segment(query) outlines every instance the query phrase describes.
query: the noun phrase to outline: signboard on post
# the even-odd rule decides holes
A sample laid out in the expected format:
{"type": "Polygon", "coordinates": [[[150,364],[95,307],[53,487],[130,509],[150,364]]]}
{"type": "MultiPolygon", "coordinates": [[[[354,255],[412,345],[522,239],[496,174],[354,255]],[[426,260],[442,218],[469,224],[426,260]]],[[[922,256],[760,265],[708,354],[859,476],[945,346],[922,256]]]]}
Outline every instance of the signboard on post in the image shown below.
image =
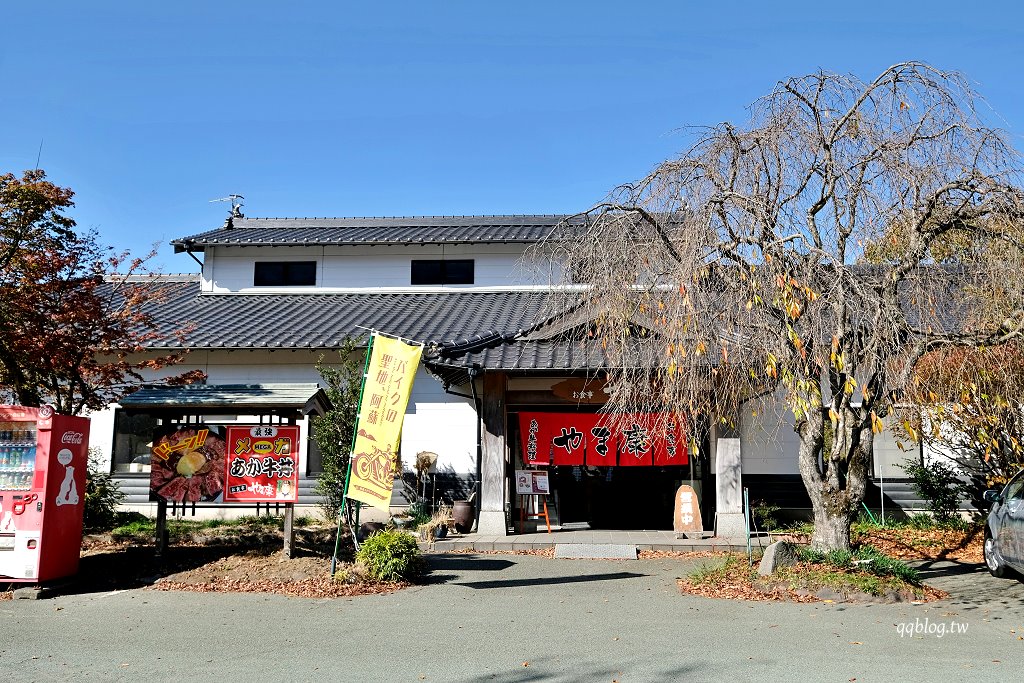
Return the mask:
{"type": "Polygon", "coordinates": [[[550,490],[549,478],[547,471],[529,470],[516,470],[516,493],[519,495],[550,495],[550,490]]]}
{"type": "Polygon", "coordinates": [[[347,490],[347,497],[386,511],[389,509],[396,467],[396,456],[403,422],[423,346],[407,344],[397,339],[374,335],[372,350],[364,380],[357,424],[357,431],[351,458],[347,490]]]}
{"type": "Polygon", "coordinates": [[[150,499],[171,502],[181,502],[220,501],[223,488],[225,445],[221,428],[200,424],[184,424],[180,425],[168,425],[156,431],[151,453],[150,499]]]}
{"type": "Polygon", "coordinates": [[[299,447],[299,427],[292,425],[252,425],[248,426],[231,426],[227,428],[226,446],[227,450],[224,495],[224,502],[296,502],[298,485],[297,455],[299,447]]]}

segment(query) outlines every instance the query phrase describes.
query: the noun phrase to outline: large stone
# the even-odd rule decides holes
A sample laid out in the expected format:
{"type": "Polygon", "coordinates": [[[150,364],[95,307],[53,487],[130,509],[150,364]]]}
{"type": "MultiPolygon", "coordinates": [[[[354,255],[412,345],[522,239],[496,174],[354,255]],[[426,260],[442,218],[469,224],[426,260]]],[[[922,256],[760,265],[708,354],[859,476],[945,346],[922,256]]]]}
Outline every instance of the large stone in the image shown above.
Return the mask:
{"type": "Polygon", "coordinates": [[[792,566],[798,562],[797,546],[785,541],[779,541],[768,546],[765,550],[758,569],[758,574],[762,576],[768,576],[775,572],[779,567],[792,566]]]}

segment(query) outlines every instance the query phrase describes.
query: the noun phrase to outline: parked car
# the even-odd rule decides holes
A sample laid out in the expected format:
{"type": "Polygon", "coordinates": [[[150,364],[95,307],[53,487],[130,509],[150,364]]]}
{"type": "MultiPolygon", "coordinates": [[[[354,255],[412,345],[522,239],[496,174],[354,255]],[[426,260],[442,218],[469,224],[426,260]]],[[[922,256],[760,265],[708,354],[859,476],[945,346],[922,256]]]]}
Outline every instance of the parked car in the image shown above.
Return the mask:
{"type": "Polygon", "coordinates": [[[1024,469],[1009,481],[1002,491],[989,490],[984,493],[985,500],[993,503],[986,521],[984,548],[984,558],[988,569],[993,576],[1000,577],[1006,575],[1008,568],[1024,575],[1024,469]]]}

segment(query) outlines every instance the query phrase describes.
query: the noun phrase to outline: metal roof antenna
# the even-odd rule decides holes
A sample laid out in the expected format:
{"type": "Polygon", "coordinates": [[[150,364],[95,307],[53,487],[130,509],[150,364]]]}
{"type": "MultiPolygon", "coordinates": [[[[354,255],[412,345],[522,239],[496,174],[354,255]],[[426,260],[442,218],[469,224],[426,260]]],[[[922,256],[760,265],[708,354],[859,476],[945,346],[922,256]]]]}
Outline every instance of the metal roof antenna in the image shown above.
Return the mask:
{"type": "Polygon", "coordinates": [[[229,229],[233,227],[233,218],[243,218],[244,216],[241,209],[244,204],[244,197],[239,194],[231,194],[226,197],[210,200],[209,203],[226,202],[231,202],[231,207],[223,228],[229,229]]]}

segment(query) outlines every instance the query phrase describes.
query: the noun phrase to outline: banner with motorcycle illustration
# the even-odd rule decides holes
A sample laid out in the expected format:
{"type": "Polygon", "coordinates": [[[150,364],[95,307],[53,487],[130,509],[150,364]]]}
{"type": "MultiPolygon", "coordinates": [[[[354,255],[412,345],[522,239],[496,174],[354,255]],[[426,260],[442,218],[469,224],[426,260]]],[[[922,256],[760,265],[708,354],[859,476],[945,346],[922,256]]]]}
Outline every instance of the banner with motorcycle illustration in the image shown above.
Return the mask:
{"type": "Polygon", "coordinates": [[[299,427],[291,425],[228,426],[226,439],[227,463],[224,487],[224,502],[296,502],[298,485],[297,455],[299,446],[299,427]]]}
{"type": "Polygon", "coordinates": [[[387,511],[389,506],[395,473],[397,453],[403,421],[422,350],[422,345],[411,345],[398,340],[374,334],[372,341],[372,350],[364,379],[355,440],[352,452],[347,491],[347,497],[387,511]]]}

